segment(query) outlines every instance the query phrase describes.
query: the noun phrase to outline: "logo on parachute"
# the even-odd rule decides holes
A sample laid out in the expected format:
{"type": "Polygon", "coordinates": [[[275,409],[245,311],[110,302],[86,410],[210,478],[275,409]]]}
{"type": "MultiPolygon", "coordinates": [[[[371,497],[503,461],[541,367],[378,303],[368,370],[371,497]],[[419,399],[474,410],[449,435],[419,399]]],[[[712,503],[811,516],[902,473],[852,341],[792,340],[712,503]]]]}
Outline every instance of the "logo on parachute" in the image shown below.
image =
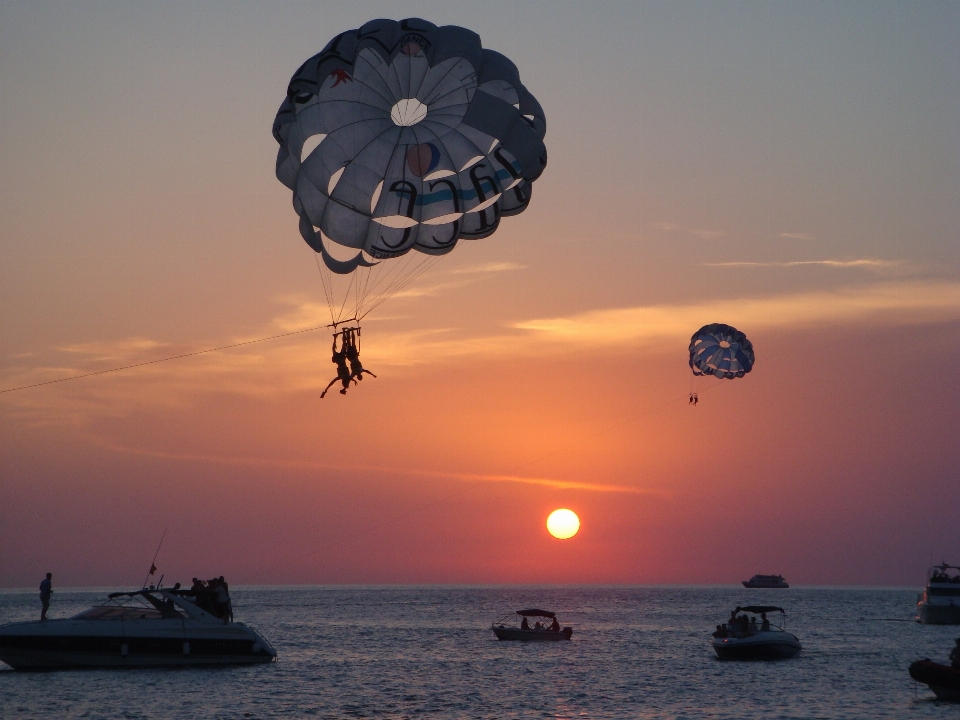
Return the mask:
{"type": "Polygon", "coordinates": [[[335,81],[332,87],[336,87],[338,85],[342,82],[353,82],[353,79],[347,71],[343,69],[336,69],[331,72],[329,76],[335,79],[335,81]]]}

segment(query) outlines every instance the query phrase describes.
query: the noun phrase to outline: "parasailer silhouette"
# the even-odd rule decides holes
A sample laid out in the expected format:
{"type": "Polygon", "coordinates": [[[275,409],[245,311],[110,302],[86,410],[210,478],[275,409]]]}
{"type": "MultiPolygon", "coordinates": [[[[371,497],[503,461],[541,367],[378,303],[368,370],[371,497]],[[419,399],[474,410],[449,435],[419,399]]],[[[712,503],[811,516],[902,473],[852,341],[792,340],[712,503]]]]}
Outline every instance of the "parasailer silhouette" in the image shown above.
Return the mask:
{"type": "Polygon", "coordinates": [[[337,367],[337,376],[332,380],[321,394],[321,399],[325,396],[327,392],[336,382],[340,381],[343,386],[340,393],[345,395],[352,379],[351,373],[347,366],[347,356],[344,335],[342,332],[334,334],[332,346],[332,356],[331,360],[337,367]],[[341,337],[341,349],[337,351],[337,336],[341,337]]]}
{"type": "Polygon", "coordinates": [[[356,328],[346,328],[343,332],[343,345],[350,368],[351,379],[361,380],[364,373],[368,374],[375,378],[378,376],[363,367],[359,355],[359,351],[357,339],[360,333],[360,327],[356,328]]]}

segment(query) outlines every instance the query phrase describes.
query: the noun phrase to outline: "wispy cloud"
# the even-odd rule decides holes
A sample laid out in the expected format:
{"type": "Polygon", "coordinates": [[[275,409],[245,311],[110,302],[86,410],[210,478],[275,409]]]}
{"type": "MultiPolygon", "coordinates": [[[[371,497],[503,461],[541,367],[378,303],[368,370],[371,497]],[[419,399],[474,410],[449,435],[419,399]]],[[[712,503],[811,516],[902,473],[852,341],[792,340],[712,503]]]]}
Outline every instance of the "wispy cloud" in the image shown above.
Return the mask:
{"type": "MultiPolygon", "coordinates": [[[[693,330],[709,322],[726,322],[753,332],[766,328],[783,329],[819,324],[917,324],[960,320],[960,282],[915,281],[881,283],[835,290],[762,297],[705,299],[701,302],[602,309],[558,317],[536,318],[517,322],[499,331],[483,333],[461,328],[436,328],[410,332],[390,332],[387,323],[363,349],[365,364],[375,371],[429,366],[464,358],[544,357],[561,353],[644,346],[654,348],[688,338],[693,330]]],[[[3,410],[30,424],[78,423],[95,416],[123,416],[137,407],[184,408],[213,392],[270,401],[287,394],[320,391],[333,376],[326,339],[319,343],[316,334],[307,333],[135,369],[1,396],[3,410]]],[[[143,338],[72,346],[33,364],[21,363],[3,373],[0,387],[8,388],[32,384],[257,338],[243,337],[214,340],[202,347],[174,346],[143,338]]],[[[304,303],[282,312],[259,337],[274,335],[277,327],[302,329],[302,325],[316,326],[321,307],[304,303]]]]}
{"type": "Polygon", "coordinates": [[[822,323],[881,322],[892,324],[916,324],[960,319],[960,282],[936,282],[887,283],[829,291],[820,291],[762,298],[720,299],[685,305],[662,305],[600,310],[563,317],[531,320],[515,324],[517,328],[532,331],[542,339],[568,343],[627,345],[666,338],[689,337],[692,330],[706,323],[720,321],[755,330],[762,328],[784,328],[822,323]]]}
{"type": "Polygon", "coordinates": [[[785,239],[806,240],[814,240],[815,238],[814,234],[799,232],[780,232],[778,236],[785,239]]]}
{"type": "Polygon", "coordinates": [[[456,269],[451,272],[454,274],[466,274],[489,273],[519,270],[525,269],[528,266],[513,262],[490,262],[456,269]]]}
{"type": "Polygon", "coordinates": [[[864,259],[848,260],[835,260],[825,259],[823,260],[759,262],[749,261],[739,261],[708,263],[703,263],[702,266],[715,267],[782,267],[823,266],[837,268],[851,268],[884,269],[903,266],[903,261],[897,260],[864,259]]]}
{"type": "Polygon", "coordinates": [[[487,474],[421,469],[414,469],[357,464],[330,463],[284,458],[261,458],[232,455],[226,456],[184,453],[175,453],[128,446],[102,436],[89,436],[99,445],[118,453],[184,461],[248,467],[270,467],[297,470],[330,470],[340,472],[362,472],[388,476],[393,475],[425,477],[466,482],[513,483],[542,486],[557,490],[575,489],[593,492],[657,495],[663,494],[661,490],[622,485],[593,483],[544,477],[534,477],[509,474],[487,474]]]}
{"type": "Polygon", "coordinates": [[[653,227],[668,232],[676,232],[693,235],[705,239],[710,240],[717,239],[726,235],[726,232],[719,230],[702,229],[694,228],[670,222],[653,223],[653,227]]]}

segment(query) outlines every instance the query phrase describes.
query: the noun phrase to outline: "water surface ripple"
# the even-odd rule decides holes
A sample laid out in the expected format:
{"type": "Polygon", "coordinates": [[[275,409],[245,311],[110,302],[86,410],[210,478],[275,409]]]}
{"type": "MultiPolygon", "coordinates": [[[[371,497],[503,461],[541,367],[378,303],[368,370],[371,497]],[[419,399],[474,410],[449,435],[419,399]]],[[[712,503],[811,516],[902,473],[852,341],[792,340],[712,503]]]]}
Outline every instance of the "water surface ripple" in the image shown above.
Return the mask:
{"type": "MultiPolygon", "coordinates": [[[[407,587],[297,587],[233,587],[236,618],[258,627],[279,651],[279,662],[265,666],[166,670],[100,670],[18,673],[0,664],[0,716],[8,718],[817,718],[960,718],[960,704],[938,703],[926,686],[916,686],[906,673],[909,663],[924,656],[944,662],[960,628],[925,626],[911,622],[916,589],[813,588],[750,591],[732,587],[407,587]],[[803,642],[804,652],[797,659],[771,663],[719,662],[709,645],[709,634],[736,604],[782,604],[788,611],[788,628],[803,642]],[[496,641],[489,623],[510,611],[530,605],[556,610],[563,624],[575,627],[572,642],[529,644],[496,641]]],[[[39,603],[34,592],[4,591],[0,593],[0,623],[39,617],[39,603]]],[[[66,617],[103,599],[105,590],[56,591],[50,616],[66,617]]]]}

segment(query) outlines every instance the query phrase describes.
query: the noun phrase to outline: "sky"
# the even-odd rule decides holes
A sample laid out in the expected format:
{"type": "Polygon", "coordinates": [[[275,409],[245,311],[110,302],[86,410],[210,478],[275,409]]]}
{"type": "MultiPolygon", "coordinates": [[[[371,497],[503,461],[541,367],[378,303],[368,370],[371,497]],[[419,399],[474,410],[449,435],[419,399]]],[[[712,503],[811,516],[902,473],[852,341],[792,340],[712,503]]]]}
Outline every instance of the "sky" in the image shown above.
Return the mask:
{"type": "Polygon", "coordinates": [[[462,244],[363,322],[363,364],[377,374],[346,395],[318,396],[334,373],[327,331],[315,331],[131,370],[0,394],[0,587],[33,587],[48,570],[60,586],[139,586],[163,536],[157,564],[167,583],[224,574],[234,584],[395,583],[736,583],[756,573],[783,573],[793,585],[921,585],[931,563],[960,562],[960,382],[960,4],[931,2],[399,2],[1,2],[0,7],[0,390],[316,327],[330,321],[313,254],[300,237],[289,191],[276,180],[272,122],[292,73],[337,34],[375,18],[413,17],[470,28],[512,61],[546,113],[549,162],[525,213],[504,219],[494,237],[462,244]],[[686,352],[692,331],[712,321],[735,325],[751,338],[758,360],[743,379],[693,383],[686,352]],[[547,535],[546,516],[562,506],[581,516],[579,535],[561,542],[547,535]]]}

